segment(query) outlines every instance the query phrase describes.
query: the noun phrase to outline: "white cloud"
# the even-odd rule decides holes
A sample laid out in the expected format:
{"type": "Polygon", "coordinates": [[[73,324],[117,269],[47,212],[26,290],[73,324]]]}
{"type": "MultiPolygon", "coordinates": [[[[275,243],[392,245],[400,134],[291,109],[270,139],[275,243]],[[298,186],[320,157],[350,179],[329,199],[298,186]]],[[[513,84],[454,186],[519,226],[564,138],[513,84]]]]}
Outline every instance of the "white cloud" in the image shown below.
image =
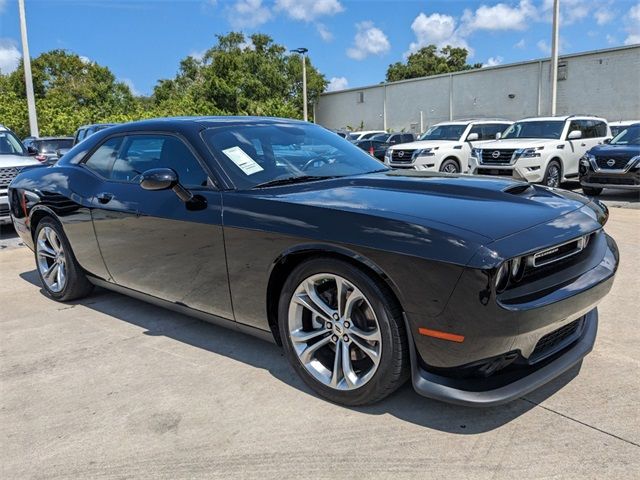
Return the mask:
{"type": "Polygon", "coordinates": [[[618,44],[618,40],[613,36],[609,34],[607,34],[606,37],[607,43],[610,45],[614,45],[618,44]]]}
{"type": "Polygon", "coordinates": [[[233,28],[243,29],[244,28],[255,28],[269,21],[273,15],[269,8],[263,5],[261,0],[237,0],[234,4],[227,8],[227,17],[233,28]]]}
{"type": "Polygon", "coordinates": [[[341,90],[348,88],[348,80],[344,77],[332,77],[326,89],[327,92],[331,92],[341,90]]]}
{"type": "Polygon", "coordinates": [[[129,87],[130,90],[133,96],[140,96],[141,94],[135,87],[135,86],[132,80],[128,78],[121,78],[120,81],[129,87]]]}
{"type": "Polygon", "coordinates": [[[18,66],[22,55],[20,51],[12,40],[4,39],[0,39],[0,73],[7,74],[13,72],[18,66]]]}
{"type": "Polygon", "coordinates": [[[530,0],[521,0],[518,5],[512,6],[502,3],[491,6],[486,5],[482,5],[474,12],[468,9],[464,11],[462,18],[462,28],[465,33],[481,30],[523,30],[527,28],[529,19],[535,17],[537,12],[530,0]]]}
{"type": "Polygon", "coordinates": [[[630,45],[640,43],[640,3],[639,3],[630,8],[625,18],[626,25],[625,30],[628,35],[624,41],[625,45],[630,45]]]}
{"type": "Polygon", "coordinates": [[[604,25],[610,23],[615,17],[615,12],[614,12],[608,8],[602,8],[599,9],[594,12],[594,17],[598,25],[604,25]]]}
{"type": "Polygon", "coordinates": [[[547,55],[551,55],[551,46],[544,40],[540,40],[536,44],[540,51],[541,51],[547,55]]]}
{"type": "Polygon", "coordinates": [[[421,48],[431,44],[435,45],[439,48],[449,45],[456,47],[461,47],[470,49],[465,39],[461,37],[457,28],[456,20],[452,16],[436,13],[427,16],[421,12],[413,21],[411,27],[417,40],[410,44],[408,53],[413,53],[421,48]]]}
{"type": "Polygon", "coordinates": [[[328,42],[332,40],[333,39],[333,35],[331,31],[323,24],[319,22],[316,26],[318,33],[322,39],[323,41],[328,42]]]}
{"type": "Polygon", "coordinates": [[[207,50],[206,49],[204,50],[199,50],[193,51],[188,55],[190,56],[196,60],[198,61],[202,61],[205,54],[207,50]]]}
{"type": "Polygon", "coordinates": [[[514,48],[522,49],[525,48],[526,44],[525,39],[523,38],[515,44],[514,43],[514,48]]]}
{"type": "Polygon", "coordinates": [[[276,0],[274,9],[279,12],[281,11],[287,14],[287,16],[295,20],[309,22],[323,16],[332,16],[345,10],[339,0],[276,0]]]}
{"type": "Polygon", "coordinates": [[[88,57],[81,55],[79,57],[82,63],[86,64],[88,65],[93,63],[93,61],[88,57]]]}
{"type": "MultiPolygon", "coordinates": [[[[587,0],[560,0],[560,24],[563,25],[573,24],[586,18],[596,2],[591,2],[587,0]]],[[[554,0],[544,0],[541,10],[542,17],[547,21],[551,23],[553,16],[553,6],[554,0]]]]}
{"type": "Polygon", "coordinates": [[[356,60],[362,60],[370,55],[381,55],[387,53],[390,49],[390,43],[385,33],[374,25],[372,21],[364,21],[356,24],[357,31],[354,38],[353,46],[347,49],[347,56],[356,60]]]}
{"type": "Polygon", "coordinates": [[[497,57],[491,57],[484,63],[483,63],[482,67],[490,67],[499,65],[503,63],[504,59],[500,56],[495,56],[497,57]]]}

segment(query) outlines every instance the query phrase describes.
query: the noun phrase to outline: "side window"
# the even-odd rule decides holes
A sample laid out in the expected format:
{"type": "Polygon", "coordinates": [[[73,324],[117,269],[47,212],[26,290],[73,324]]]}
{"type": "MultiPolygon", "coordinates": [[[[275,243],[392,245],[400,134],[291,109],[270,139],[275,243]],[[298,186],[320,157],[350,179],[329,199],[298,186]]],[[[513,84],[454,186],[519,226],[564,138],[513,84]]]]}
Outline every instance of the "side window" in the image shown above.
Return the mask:
{"type": "Polygon", "coordinates": [[[180,140],[174,137],[163,135],[133,135],[127,137],[114,164],[110,178],[121,181],[135,182],[144,171],[155,168],[170,168],[177,172],[180,182],[186,187],[194,188],[207,186],[207,176],[195,157],[187,146],[180,140]]]}
{"type": "Polygon", "coordinates": [[[112,167],[118,155],[119,150],[123,140],[123,137],[114,137],[106,141],[93,153],[89,159],[85,161],[85,166],[99,175],[106,178],[110,177],[112,167]]]}
{"type": "Polygon", "coordinates": [[[597,137],[606,137],[607,135],[607,125],[605,122],[599,121],[595,121],[595,128],[596,132],[595,132],[597,137]]]}
{"type": "Polygon", "coordinates": [[[575,121],[571,121],[569,127],[567,134],[567,135],[573,131],[578,130],[582,132],[584,137],[584,133],[581,124],[580,126],[580,121],[574,120],[575,121]]]}
{"type": "Polygon", "coordinates": [[[402,143],[402,135],[397,134],[391,136],[390,141],[389,143],[393,144],[397,144],[402,143]]]}
{"type": "Polygon", "coordinates": [[[483,128],[482,130],[483,125],[473,125],[468,134],[467,133],[467,138],[471,133],[475,133],[479,136],[478,137],[479,140],[483,140],[483,128]]]}
{"type": "Polygon", "coordinates": [[[497,134],[503,132],[508,126],[504,124],[485,124],[483,131],[483,139],[488,140],[495,140],[497,134]]]}
{"type": "Polygon", "coordinates": [[[403,137],[404,137],[402,141],[404,143],[410,143],[414,141],[415,139],[414,135],[412,134],[404,134],[403,137]]]}

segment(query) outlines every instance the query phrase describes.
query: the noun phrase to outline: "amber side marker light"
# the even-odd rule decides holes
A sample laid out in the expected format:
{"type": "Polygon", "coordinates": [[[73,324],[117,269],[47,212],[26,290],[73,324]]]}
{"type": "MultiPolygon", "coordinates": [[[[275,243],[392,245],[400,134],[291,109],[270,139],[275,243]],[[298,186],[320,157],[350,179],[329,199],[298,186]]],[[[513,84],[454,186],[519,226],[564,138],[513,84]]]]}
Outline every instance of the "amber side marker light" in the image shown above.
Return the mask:
{"type": "Polygon", "coordinates": [[[424,328],[419,328],[418,330],[421,335],[429,336],[432,337],[446,340],[458,343],[462,343],[465,337],[463,335],[459,335],[430,329],[424,328]]]}

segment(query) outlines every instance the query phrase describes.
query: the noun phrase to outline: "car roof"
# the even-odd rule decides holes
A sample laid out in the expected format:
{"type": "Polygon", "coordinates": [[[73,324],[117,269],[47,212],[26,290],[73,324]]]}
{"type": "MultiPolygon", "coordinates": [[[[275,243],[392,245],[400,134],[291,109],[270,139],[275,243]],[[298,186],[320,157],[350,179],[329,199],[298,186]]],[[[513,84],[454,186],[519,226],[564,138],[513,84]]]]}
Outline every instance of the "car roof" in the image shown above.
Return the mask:
{"type": "Polygon", "coordinates": [[[596,120],[600,120],[606,122],[608,121],[604,118],[591,115],[565,115],[561,116],[551,116],[529,117],[518,120],[519,122],[538,121],[565,121],[571,119],[581,120],[583,119],[596,120]]]}
{"type": "Polygon", "coordinates": [[[97,123],[93,124],[89,124],[78,127],[78,130],[83,129],[95,127],[100,126],[104,126],[106,127],[118,125],[119,124],[113,123],[97,123]]]}
{"type": "Polygon", "coordinates": [[[494,123],[498,123],[511,124],[514,122],[506,119],[494,118],[485,118],[481,119],[465,119],[440,122],[432,126],[449,125],[464,125],[475,124],[494,123]]]}
{"type": "Polygon", "coordinates": [[[33,139],[34,141],[38,141],[57,140],[73,140],[73,137],[67,136],[48,136],[46,137],[38,137],[33,139]]]}

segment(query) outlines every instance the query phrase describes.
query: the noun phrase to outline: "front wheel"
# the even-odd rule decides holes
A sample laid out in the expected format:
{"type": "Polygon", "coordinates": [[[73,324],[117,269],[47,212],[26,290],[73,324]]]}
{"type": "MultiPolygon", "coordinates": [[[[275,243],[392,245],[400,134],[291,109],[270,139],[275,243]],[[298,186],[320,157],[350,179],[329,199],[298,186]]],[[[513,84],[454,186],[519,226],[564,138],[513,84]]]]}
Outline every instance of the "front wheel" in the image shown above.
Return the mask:
{"type": "Polygon", "coordinates": [[[590,196],[597,196],[601,194],[603,190],[603,188],[591,187],[587,187],[583,186],[582,189],[584,194],[590,196]]]}
{"type": "Polygon", "coordinates": [[[440,168],[441,172],[453,174],[460,173],[460,168],[457,161],[453,159],[446,159],[442,164],[440,168]]]}
{"type": "Polygon", "coordinates": [[[543,180],[543,184],[547,186],[556,188],[560,186],[562,176],[562,172],[561,167],[558,161],[554,160],[548,164],[543,180]]]}
{"type": "Polygon", "coordinates": [[[285,352],[294,369],[308,385],[320,395],[334,402],[349,406],[369,404],[380,400],[395,391],[408,377],[408,347],[401,310],[383,284],[355,266],[341,260],[316,258],[305,262],[295,268],[285,283],[279,303],[279,326],[285,352]]]}
{"type": "Polygon", "coordinates": [[[45,218],[39,222],[35,234],[35,254],[37,270],[46,294],[53,299],[60,301],[67,301],[77,299],[88,295],[93,287],[75,258],[70,245],[60,225],[51,218],[45,218]]]}

